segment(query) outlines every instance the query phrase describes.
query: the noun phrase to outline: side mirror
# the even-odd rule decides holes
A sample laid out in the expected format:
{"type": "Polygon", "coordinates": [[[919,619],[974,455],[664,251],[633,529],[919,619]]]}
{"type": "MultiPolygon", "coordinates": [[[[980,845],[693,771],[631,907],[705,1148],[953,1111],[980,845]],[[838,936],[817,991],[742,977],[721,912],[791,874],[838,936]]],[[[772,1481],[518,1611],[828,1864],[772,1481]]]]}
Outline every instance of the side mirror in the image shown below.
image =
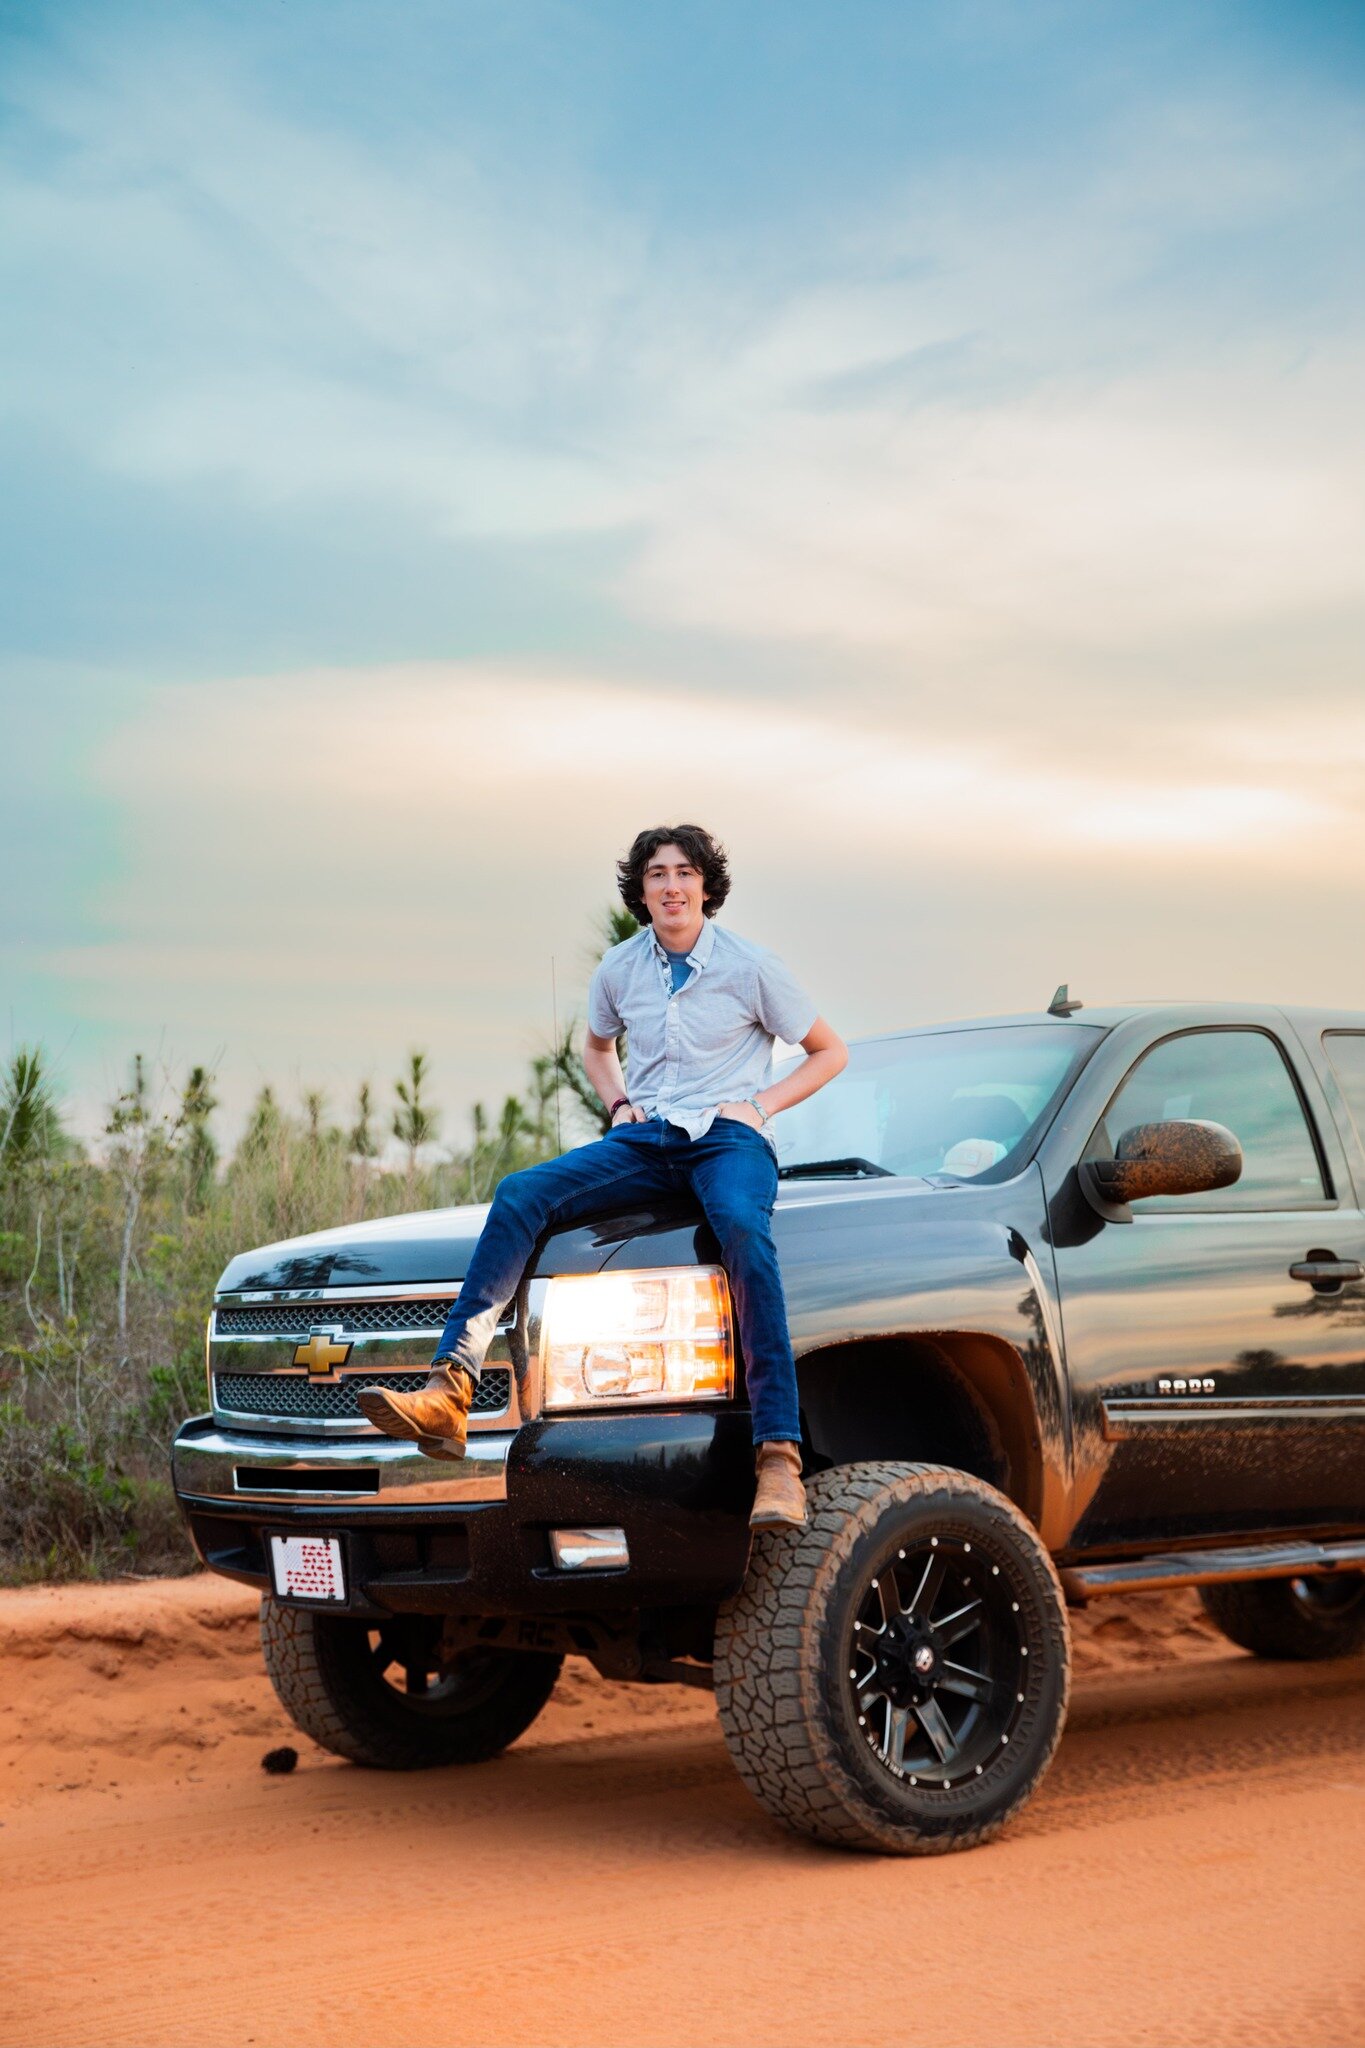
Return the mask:
{"type": "Polygon", "coordinates": [[[1120,1137],[1115,1159],[1085,1161],[1080,1168],[1081,1185],[1093,1206],[1113,1220],[1132,1201],[1158,1195],[1182,1195],[1221,1188],[1235,1183],[1242,1173],[1243,1155],[1237,1139],[1226,1127],[1210,1121],[1172,1120],[1135,1125],[1120,1137]]]}

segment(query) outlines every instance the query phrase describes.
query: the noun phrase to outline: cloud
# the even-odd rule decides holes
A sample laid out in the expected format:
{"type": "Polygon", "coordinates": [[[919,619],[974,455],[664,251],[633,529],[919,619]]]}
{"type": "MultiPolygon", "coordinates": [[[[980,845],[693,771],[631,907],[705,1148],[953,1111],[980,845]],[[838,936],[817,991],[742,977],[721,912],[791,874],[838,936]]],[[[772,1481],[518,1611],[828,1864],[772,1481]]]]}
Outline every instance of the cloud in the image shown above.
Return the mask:
{"type": "Polygon", "coordinates": [[[12,89],[64,152],[15,180],[10,245],[34,322],[11,343],[16,402],[78,434],[108,469],[169,490],[209,484],[266,509],[391,503],[459,546],[463,541],[617,532],[625,554],[605,593],[646,626],[902,663],[910,687],[974,676],[996,661],[1092,692],[1114,661],[1244,625],[1361,604],[1365,501],[1356,434],[1365,376],[1357,291],[1340,261],[1340,213],[1361,183],[1348,103],[1329,92],[1151,97],[1092,139],[1083,165],[1063,140],[1023,161],[980,154],[902,171],[838,222],[786,219],[755,249],[743,224],[702,242],[567,159],[516,164],[466,110],[447,136],[379,137],[303,116],[260,88],[241,53],[187,36],[150,43],[94,36],[85,69],[22,67],[12,89]],[[65,322],[55,351],[37,339],[59,273],[82,278],[96,317],[65,322]],[[1293,264],[1299,291],[1275,293],[1260,280],[1293,264]]]}
{"type": "Polygon", "coordinates": [[[27,968],[57,985],[98,1046],[165,1045],[169,1059],[203,1058],[219,1049],[230,1123],[262,1077],[347,1095],[361,1073],[384,1078],[412,1043],[432,1048],[446,1104],[499,1099],[550,1037],[554,994],[562,1021],[583,1005],[591,920],[612,895],[612,862],[643,822],[701,817],[730,845],[737,881],[727,921],[782,951],[845,1030],[886,1029],[938,1016],[1006,1012],[1040,1002],[1068,976],[1088,999],[1209,995],[1361,1002],[1358,970],[1337,943],[1365,851],[1365,747],[1323,788],[1309,750],[1278,759],[1274,721],[1213,777],[1133,762],[1100,773],[1078,753],[1022,762],[984,731],[946,744],[790,707],[710,703],[647,679],[611,684],[584,671],[421,663],[152,691],[141,716],[100,747],[93,785],[122,804],[124,864],[91,906],[102,937],[29,949],[27,968]]]}
{"type": "MultiPolygon", "coordinates": [[[[838,715],[732,701],[712,706],[648,680],[622,685],[571,672],[476,664],[410,664],[274,678],[229,678],[213,689],[154,692],[144,720],[107,747],[101,779],[124,794],[147,844],[181,839],[181,876],[230,852],[239,872],[305,877],[306,888],[340,875],[365,892],[370,867],[387,880],[408,870],[411,843],[487,844],[490,858],[538,862],[546,837],[600,850],[604,821],[637,818],[642,786],[656,808],[696,802],[746,814],[749,835],[781,835],[799,803],[803,831],[825,858],[860,860],[877,851],[912,854],[959,830],[964,864],[1047,861],[1069,847],[1106,857],[1181,855],[1192,846],[1239,863],[1317,858],[1323,843],[1360,827],[1351,809],[1322,796],[1305,761],[1289,776],[1262,752],[1258,768],[1213,784],[1196,777],[1097,770],[1054,746],[1051,765],[1020,766],[984,734],[950,744],[851,724],[838,715]],[[536,823],[525,852],[505,849],[505,820],[511,812],[536,823]],[[182,818],[198,819],[198,833],[182,835],[182,818]]],[[[398,893],[390,916],[395,940],[410,938],[415,913],[398,893]]],[[[336,900],[318,910],[324,922],[349,915],[336,900]]],[[[122,914],[133,915],[141,886],[134,881],[122,914]]]]}
{"type": "Polygon", "coordinates": [[[1340,428],[1359,402],[1358,366],[1324,368],[1309,391],[1261,389],[1262,415],[1256,435],[1244,431],[1253,391],[1221,380],[1020,401],[1009,406],[938,406],[904,417],[876,410],[763,422],[672,485],[624,582],[625,596],[642,610],[764,638],[818,638],[831,647],[877,648],[956,673],[1012,650],[1028,663],[1062,648],[1099,660],[1109,651],[1361,600],[1365,542],[1365,486],[1340,428]]]}

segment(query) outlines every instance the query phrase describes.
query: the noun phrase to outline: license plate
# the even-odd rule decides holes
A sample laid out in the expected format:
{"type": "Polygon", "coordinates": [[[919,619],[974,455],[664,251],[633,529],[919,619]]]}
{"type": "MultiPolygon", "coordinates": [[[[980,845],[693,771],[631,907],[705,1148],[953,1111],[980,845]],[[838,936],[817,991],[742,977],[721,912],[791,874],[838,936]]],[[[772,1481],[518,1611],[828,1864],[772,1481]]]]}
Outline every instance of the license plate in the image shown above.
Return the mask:
{"type": "Polygon", "coordinates": [[[340,1539],[329,1537],[272,1535],[269,1540],[275,1593],[280,1598],[316,1602],[345,1602],[347,1597],[340,1539]]]}

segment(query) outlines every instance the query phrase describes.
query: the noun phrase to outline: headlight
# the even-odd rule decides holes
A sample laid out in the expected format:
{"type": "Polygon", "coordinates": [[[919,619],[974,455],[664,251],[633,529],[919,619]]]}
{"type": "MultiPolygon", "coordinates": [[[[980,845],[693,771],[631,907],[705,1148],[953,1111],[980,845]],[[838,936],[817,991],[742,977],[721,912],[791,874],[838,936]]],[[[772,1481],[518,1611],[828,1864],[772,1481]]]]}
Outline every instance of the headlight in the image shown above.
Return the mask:
{"type": "Polygon", "coordinates": [[[630,1401],[661,1403],[730,1397],[733,1391],[733,1349],[728,1288],[724,1272],[718,1267],[688,1267],[645,1272],[555,1277],[549,1283],[543,1317],[544,1408],[551,1409],[630,1401]]]}

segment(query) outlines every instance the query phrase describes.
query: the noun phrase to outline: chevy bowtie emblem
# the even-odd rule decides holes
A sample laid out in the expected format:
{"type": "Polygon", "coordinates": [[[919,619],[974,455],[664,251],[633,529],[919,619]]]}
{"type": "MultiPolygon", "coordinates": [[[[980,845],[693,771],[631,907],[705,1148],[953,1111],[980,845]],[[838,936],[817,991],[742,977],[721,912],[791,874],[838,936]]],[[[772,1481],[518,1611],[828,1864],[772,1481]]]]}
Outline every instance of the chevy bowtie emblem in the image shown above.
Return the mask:
{"type": "Polygon", "coordinates": [[[314,1326],[308,1341],[297,1346],[294,1355],[294,1365],[307,1367],[310,1376],[319,1377],[329,1376],[347,1360],[353,1347],[351,1343],[340,1339],[338,1326],[314,1326]]]}

